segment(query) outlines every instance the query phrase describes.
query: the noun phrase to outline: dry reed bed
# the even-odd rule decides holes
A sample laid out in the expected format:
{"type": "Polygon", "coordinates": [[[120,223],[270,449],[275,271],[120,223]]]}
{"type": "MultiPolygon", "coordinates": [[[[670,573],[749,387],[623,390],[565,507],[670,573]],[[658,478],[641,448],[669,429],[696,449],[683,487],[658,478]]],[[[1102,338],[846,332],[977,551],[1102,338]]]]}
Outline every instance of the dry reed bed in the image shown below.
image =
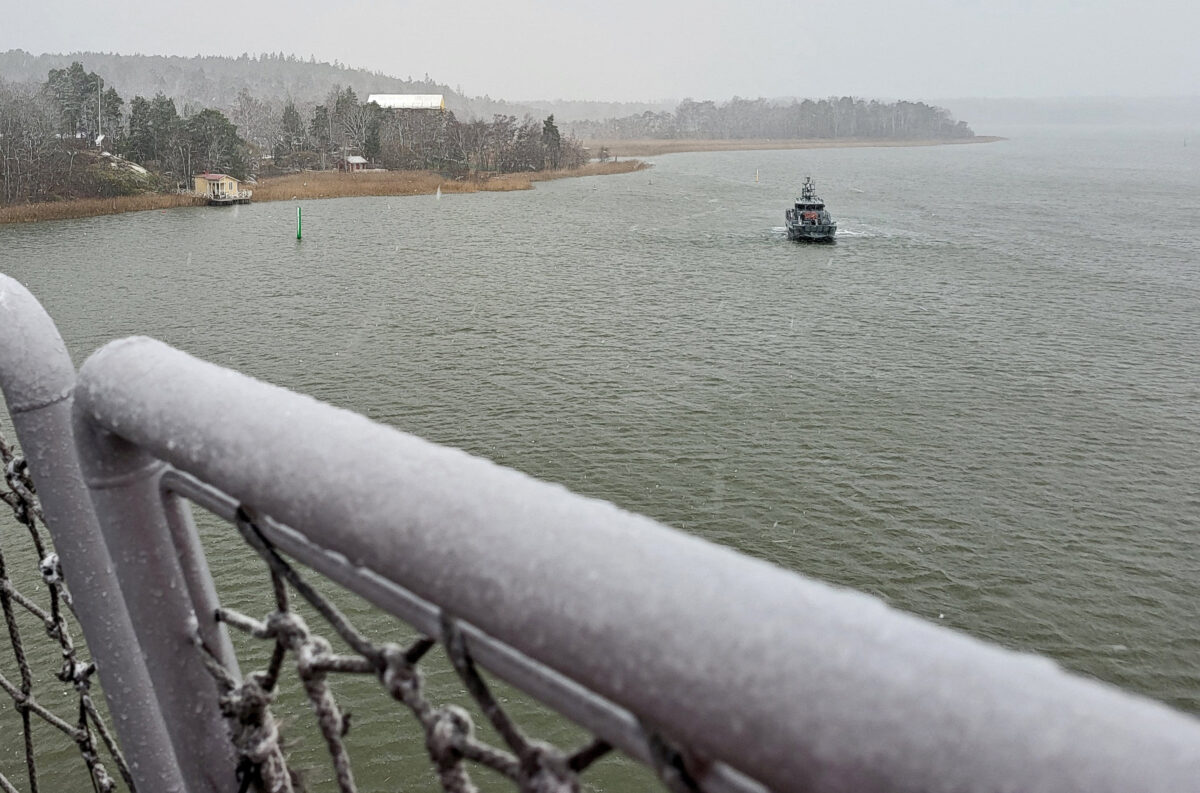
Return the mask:
{"type": "MultiPolygon", "coordinates": [[[[349,173],[329,172],[305,172],[261,180],[253,189],[253,200],[268,201],[365,196],[394,196],[432,194],[440,187],[444,193],[457,192],[475,192],[483,188],[479,183],[447,181],[436,173],[421,171],[390,171],[349,173]]],[[[531,185],[527,185],[492,189],[528,189],[531,185]]]]}
{"type": "Polygon", "coordinates": [[[604,162],[593,162],[575,169],[536,172],[529,175],[534,181],[545,181],[563,178],[620,174],[643,170],[652,167],[651,164],[638,160],[610,161],[604,162]]]}
{"type": "Polygon", "coordinates": [[[204,205],[207,201],[203,197],[186,194],[145,194],[112,198],[93,198],[14,205],[0,208],[0,224],[72,219],[129,212],[204,205]]]}
{"type": "Polygon", "coordinates": [[[253,200],[260,201],[349,197],[356,196],[393,196],[434,194],[440,187],[443,194],[533,189],[533,182],[562,178],[623,173],[649,167],[643,162],[630,160],[618,163],[592,163],[576,169],[504,174],[475,179],[449,180],[434,172],[420,171],[402,171],[342,173],[336,172],[307,172],[262,180],[254,189],[253,200]]]}
{"type": "Polygon", "coordinates": [[[714,151],[763,150],[872,147],[910,147],[995,142],[1005,138],[990,136],[978,136],[971,138],[936,140],[839,139],[765,140],[701,140],[683,139],[673,140],[651,139],[627,140],[597,140],[584,142],[591,152],[598,152],[603,146],[614,156],[658,156],[672,153],[714,151]]]}

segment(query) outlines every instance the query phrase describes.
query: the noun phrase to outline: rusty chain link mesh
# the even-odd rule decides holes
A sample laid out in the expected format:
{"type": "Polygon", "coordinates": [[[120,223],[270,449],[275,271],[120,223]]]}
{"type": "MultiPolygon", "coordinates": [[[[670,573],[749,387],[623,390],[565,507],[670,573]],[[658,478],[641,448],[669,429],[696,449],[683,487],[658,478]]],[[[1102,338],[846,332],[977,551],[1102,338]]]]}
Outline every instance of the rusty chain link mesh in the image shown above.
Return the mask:
{"type": "MultiPolygon", "coordinates": [[[[198,624],[190,627],[219,693],[221,710],[231,723],[231,738],[239,756],[238,791],[298,793],[304,789],[300,776],[288,766],[278,722],[270,710],[286,660],[290,656],[331,758],[338,790],[347,793],[358,791],[344,739],[350,727],[327,682],[331,674],[374,676],[384,691],[410,711],[424,735],[425,749],[442,788],[450,793],[478,793],[467,763],[489,769],[510,780],[521,793],[579,793],[581,773],[613,748],[598,738],[571,752],[528,737],[501,706],[477,668],[457,621],[443,614],[439,638],[421,637],[407,647],[370,642],[329,600],[317,592],[264,537],[248,513],[240,508],[235,524],[244,539],[268,565],[276,608],[262,621],[222,607],[214,618],[252,637],[274,643],[267,669],[246,674],[241,680],[222,665],[200,637],[198,624]],[[496,747],[478,738],[471,715],[459,705],[435,705],[429,701],[419,661],[440,642],[466,690],[505,745],[496,747]],[[302,617],[289,608],[290,590],[307,602],[355,654],[335,654],[329,641],[311,631],[302,617]]],[[[17,671],[0,666],[0,687],[8,694],[21,721],[29,793],[40,791],[34,735],[34,716],[58,730],[76,745],[95,793],[111,793],[120,787],[100,756],[102,746],[127,790],[135,791],[133,778],[113,735],[96,706],[90,689],[96,666],[84,657],[73,639],[67,620],[77,621],[56,554],[49,548],[42,514],[26,464],[0,434],[0,462],[4,464],[5,483],[0,493],[36,554],[45,591],[39,600],[20,592],[9,576],[4,550],[22,533],[7,525],[0,537],[0,601],[17,671]],[[16,614],[26,610],[42,627],[63,662],[55,677],[75,689],[78,707],[73,717],[60,717],[38,700],[25,640],[16,614]]],[[[696,786],[684,768],[681,756],[670,744],[648,732],[658,777],[673,793],[695,793],[696,786]]],[[[0,793],[21,793],[21,789],[0,772],[0,793]]]]}
{"type": "Polygon", "coordinates": [[[612,747],[599,738],[570,753],[528,737],[505,712],[476,667],[456,620],[443,615],[440,640],[458,677],[506,746],[493,746],[477,738],[470,714],[458,705],[436,706],[429,701],[418,663],[439,641],[425,636],[406,646],[371,643],[331,602],[320,594],[270,545],[245,510],[240,508],[235,523],[241,535],[269,566],[276,608],[262,622],[228,609],[219,608],[214,618],[255,638],[273,642],[273,651],[266,669],[246,675],[240,685],[204,643],[195,625],[194,638],[220,691],[222,712],[233,721],[233,740],[239,754],[239,780],[242,790],[259,789],[273,793],[300,791],[300,780],[287,766],[277,722],[270,709],[285,661],[290,655],[330,755],[339,791],[347,793],[358,790],[343,739],[350,727],[327,683],[331,674],[373,675],[384,690],[412,713],[423,731],[427,753],[442,787],[450,793],[476,793],[467,762],[490,769],[508,779],[523,793],[573,793],[580,790],[579,775],[612,747]],[[290,590],[307,602],[355,654],[335,655],[328,641],[312,632],[302,618],[289,608],[290,590]]]}
{"type": "MultiPolygon", "coordinates": [[[[118,783],[101,759],[100,746],[107,752],[128,790],[135,790],[131,774],[112,734],[98,710],[90,689],[96,666],[80,653],[68,625],[68,615],[77,623],[71,598],[63,580],[60,564],[43,531],[44,519],[26,463],[0,434],[0,462],[4,467],[4,485],[0,490],[0,500],[7,504],[16,520],[16,531],[9,520],[4,522],[0,536],[0,600],[16,670],[0,666],[0,687],[8,694],[21,721],[29,793],[40,791],[34,741],[35,717],[64,734],[77,747],[95,793],[109,793],[118,789],[118,783]],[[77,697],[77,711],[70,717],[59,716],[38,700],[33,671],[25,643],[29,636],[23,636],[17,615],[23,609],[44,627],[44,638],[56,646],[53,652],[62,660],[56,679],[73,687],[77,697]],[[40,564],[40,575],[46,589],[36,597],[19,591],[10,576],[5,550],[16,546],[18,540],[30,542],[40,564]]],[[[20,789],[0,772],[0,791],[15,793],[20,789]]]]}

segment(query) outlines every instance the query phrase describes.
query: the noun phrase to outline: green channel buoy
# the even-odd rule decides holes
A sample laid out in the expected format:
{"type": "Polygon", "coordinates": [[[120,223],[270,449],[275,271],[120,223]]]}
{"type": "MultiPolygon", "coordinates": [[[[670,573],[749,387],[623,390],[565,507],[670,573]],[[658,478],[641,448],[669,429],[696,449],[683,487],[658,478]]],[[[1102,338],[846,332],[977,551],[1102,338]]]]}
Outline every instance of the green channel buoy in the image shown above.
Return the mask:
{"type": "Polygon", "coordinates": [[[296,239],[301,241],[302,237],[302,212],[301,207],[297,206],[297,224],[296,239]]]}

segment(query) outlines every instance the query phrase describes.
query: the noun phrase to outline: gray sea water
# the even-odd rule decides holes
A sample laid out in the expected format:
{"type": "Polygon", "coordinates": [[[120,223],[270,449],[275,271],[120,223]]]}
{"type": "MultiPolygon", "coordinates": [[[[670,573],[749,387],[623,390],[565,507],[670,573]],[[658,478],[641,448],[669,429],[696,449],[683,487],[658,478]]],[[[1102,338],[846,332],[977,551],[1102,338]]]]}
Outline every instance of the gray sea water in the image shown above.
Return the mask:
{"type": "MultiPolygon", "coordinates": [[[[1002,130],[1010,139],[988,145],[677,154],[654,159],[654,169],[634,174],[543,183],[524,193],[304,201],[304,241],[295,241],[295,202],[169,211],[0,228],[0,269],[27,284],[57,320],[77,362],[112,337],[154,335],[189,352],[601,498],[810,576],[869,592],[906,611],[1009,647],[1047,654],[1065,666],[1196,713],[1200,702],[1200,145],[1185,146],[1181,129],[1071,127],[1002,130]],[[782,213],[809,174],[840,224],[835,246],[807,246],[786,240],[782,213]]],[[[384,753],[399,753],[420,768],[421,744],[396,745],[397,710],[379,702],[384,716],[356,711],[354,744],[366,789],[390,789],[404,774],[384,753]]],[[[260,615],[269,609],[260,572],[216,526],[205,528],[223,598],[260,615]]],[[[644,780],[614,762],[597,786],[639,790],[644,780]]],[[[2,740],[0,771],[20,768],[16,732],[2,740]]],[[[319,756],[308,736],[296,750],[319,756]]]]}

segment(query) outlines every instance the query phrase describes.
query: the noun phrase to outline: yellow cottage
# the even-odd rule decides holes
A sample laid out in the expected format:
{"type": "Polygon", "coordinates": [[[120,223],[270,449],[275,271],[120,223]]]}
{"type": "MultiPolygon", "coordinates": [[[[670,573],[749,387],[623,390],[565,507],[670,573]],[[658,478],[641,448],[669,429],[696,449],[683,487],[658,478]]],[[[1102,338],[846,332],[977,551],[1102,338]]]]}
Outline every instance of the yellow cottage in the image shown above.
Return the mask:
{"type": "Polygon", "coordinates": [[[212,199],[238,199],[242,191],[239,180],[229,175],[205,173],[194,177],[195,192],[203,194],[212,199]]]}

